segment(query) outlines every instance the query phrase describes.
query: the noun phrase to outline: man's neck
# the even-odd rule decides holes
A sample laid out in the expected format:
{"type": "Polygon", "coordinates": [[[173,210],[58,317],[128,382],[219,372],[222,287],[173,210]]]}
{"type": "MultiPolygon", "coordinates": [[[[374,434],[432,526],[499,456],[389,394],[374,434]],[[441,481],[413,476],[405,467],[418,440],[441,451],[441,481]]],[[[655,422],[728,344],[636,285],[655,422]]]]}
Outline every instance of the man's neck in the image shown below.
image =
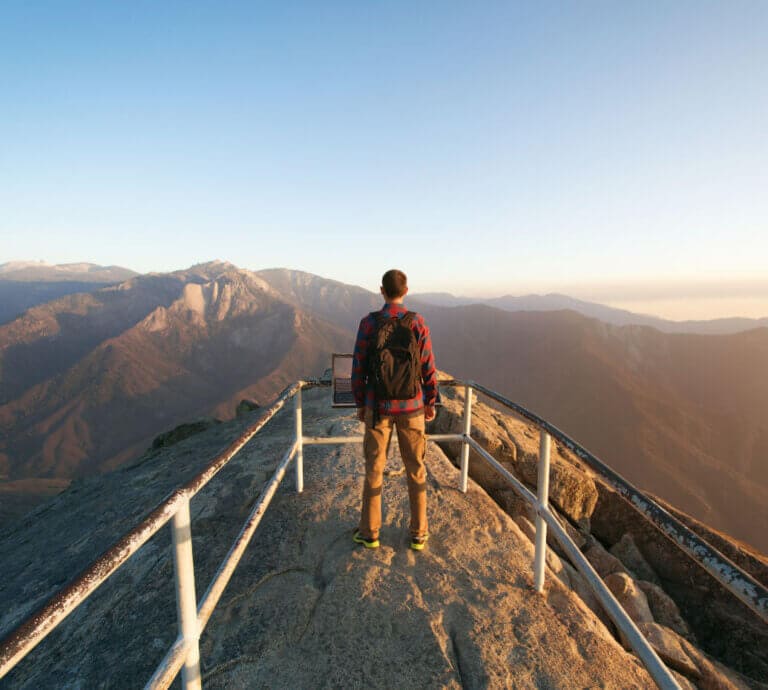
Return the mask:
{"type": "Polygon", "coordinates": [[[397,298],[399,299],[391,300],[388,299],[384,302],[388,305],[395,305],[402,306],[403,304],[403,298],[397,298]]]}

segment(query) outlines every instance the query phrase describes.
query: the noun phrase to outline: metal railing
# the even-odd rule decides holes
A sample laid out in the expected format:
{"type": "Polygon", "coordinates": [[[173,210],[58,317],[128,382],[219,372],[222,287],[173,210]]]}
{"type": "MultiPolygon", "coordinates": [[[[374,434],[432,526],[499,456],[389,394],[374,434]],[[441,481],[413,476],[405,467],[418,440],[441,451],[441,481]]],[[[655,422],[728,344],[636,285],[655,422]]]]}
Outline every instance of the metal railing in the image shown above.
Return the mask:
{"type": "MultiPolygon", "coordinates": [[[[303,436],[302,389],[330,385],[330,381],[310,380],[293,383],[236,439],[193,479],[174,491],[137,526],[118,541],[78,577],[0,641],[0,679],[6,675],[31,650],[164,525],[172,520],[172,541],[179,634],[145,688],[168,688],[181,670],[184,690],[201,689],[199,639],[287,470],[294,459],[296,492],[303,491],[303,446],[309,445],[363,442],[363,436],[315,437],[303,436]],[[200,601],[196,600],[191,533],[190,500],[257,434],[292,397],[294,401],[294,437],[200,601]]],[[[463,433],[427,435],[430,441],[461,441],[459,489],[467,492],[470,448],[492,466],[536,511],[534,586],[538,593],[544,590],[547,527],[551,529],[570,561],[585,578],[606,611],[660,688],[679,689],[677,682],[559,522],[548,506],[548,495],[551,437],[570,449],[667,536],[764,620],[768,622],[768,591],[738,567],[564,433],[536,415],[477,382],[439,381],[441,386],[464,386],[463,433]],[[540,431],[540,442],[537,496],[532,493],[471,436],[473,390],[480,392],[536,425],[540,431]]]]}

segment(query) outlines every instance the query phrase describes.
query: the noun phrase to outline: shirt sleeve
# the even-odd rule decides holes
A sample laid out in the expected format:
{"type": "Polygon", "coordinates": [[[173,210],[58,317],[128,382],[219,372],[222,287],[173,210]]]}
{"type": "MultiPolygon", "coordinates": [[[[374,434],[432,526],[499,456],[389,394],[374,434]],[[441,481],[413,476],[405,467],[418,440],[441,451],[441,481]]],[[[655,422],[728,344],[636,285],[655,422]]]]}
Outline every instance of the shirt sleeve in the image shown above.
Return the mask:
{"type": "Polygon", "coordinates": [[[424,404],[428,406],[435,406],[437,399],[437,382],[436,369],[429,328],[422,320],[419,338],[419,344],[421,356],[421,364],[424,404]]]}
{"type": "Polygon", "coordinates": [[[368,336],[367,317],[362,319],[359,326],[353,353],[351,384],[353,396],[357,407],[365,407],[366,382],[366,373],[365,366],[368,348],[368,336]]]}

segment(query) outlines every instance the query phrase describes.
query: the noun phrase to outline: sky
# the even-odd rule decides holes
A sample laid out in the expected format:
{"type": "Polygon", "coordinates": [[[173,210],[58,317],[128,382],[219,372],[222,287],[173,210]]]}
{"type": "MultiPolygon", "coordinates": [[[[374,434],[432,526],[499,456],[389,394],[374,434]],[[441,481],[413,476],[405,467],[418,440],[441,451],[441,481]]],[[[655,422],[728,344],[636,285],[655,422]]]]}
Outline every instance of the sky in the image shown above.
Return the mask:
{"type": "Polygon", "coordinates": [[[253,269],[284,265],[376,290],[382,271],[397,266],[408,273],[412,292],[441,291],[477,296],[557,291],[673,318],[708,318],[727,315],[768,316],[768,2],[746,2],[368,2],[33,2],[9,0],[0,4],[0,262],[25,259],[122,265],[141,272],[174,270],[217,258],[253,269]]]}

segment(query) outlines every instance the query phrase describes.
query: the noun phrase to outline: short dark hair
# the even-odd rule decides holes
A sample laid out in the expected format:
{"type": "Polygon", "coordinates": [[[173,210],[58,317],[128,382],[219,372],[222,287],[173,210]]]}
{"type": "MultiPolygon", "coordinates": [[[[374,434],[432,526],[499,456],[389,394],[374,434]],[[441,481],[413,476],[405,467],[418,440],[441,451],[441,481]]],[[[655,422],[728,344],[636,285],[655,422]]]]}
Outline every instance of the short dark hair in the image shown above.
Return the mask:
{"type": "Polygon", "coordinates": [[[382,286],[387,297],[391,299],[396,299],[403,296],[407,289],[407,276],[401,271],[397,269],[390,269],[382,276],[382,286]]]}

